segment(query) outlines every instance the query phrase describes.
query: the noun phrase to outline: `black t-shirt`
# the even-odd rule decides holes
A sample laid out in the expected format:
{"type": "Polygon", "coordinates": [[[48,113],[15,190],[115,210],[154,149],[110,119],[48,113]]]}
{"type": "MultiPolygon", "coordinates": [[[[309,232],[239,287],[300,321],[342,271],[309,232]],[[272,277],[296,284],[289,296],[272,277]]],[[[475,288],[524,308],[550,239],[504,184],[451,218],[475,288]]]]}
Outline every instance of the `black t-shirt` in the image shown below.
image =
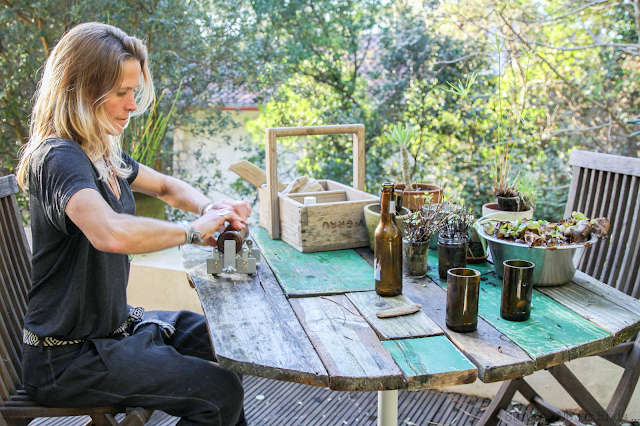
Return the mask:
{"type": "Polygon", "coordinates": [[[139,168],[138,163],[122,151],[123,161],[132,167],[132,173],[126,180],[118,178],[121,190],[121,200],[117,199],[106,183],[98,178],[97,171],[81,147],[73,141],[64,139],[49,139],[31,157],[29,177],[31,222],[33,241],[32,276],[32,288],[29,293],[29,301],[24,327],[40,337],[52,337],[62,340],[98,338],[113,332],[127,317],[126,289],[129,272],[128,255],[103,252],[93,247],[87,238],[65,214],[67,202],[78,191],[85,188],[97,190],[116,213],[135,214],[135,202],[129,185],[135,180],[139,168]]]}

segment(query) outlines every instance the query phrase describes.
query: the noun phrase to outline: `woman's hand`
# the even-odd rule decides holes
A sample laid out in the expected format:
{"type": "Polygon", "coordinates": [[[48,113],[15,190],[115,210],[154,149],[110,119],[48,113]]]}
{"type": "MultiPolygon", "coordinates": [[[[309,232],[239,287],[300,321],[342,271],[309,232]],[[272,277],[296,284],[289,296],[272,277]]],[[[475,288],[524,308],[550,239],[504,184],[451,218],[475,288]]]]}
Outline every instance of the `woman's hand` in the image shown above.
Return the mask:
{"type": "Polygon", "coordinates": [[[242,218],[245,224],[247,219],[251,213],[251,209],[250,205],[248,201],[238,201],[229,199],[225,199],[212,204],[212,209],[225,210],[231,210],[235,212],[238,216],[242,218]]]}
{"type": "Polygon", "coordinates": [[[246,220],[248,216],[238,214],[234,206],[239,205],[238,207],[244,214],[248,210],[249,214],[251,210],[248,202],[238,202],[230,200],[223,200],[214,207],[207,211],[204,215],[190,223],[190,225],[194,231],[199,231],[203,242],[197,242],[198,245],[204,245],[217,246],[217,240],[213,238],[213,232],[223,232],[225,228],[225,222],[229,222],[232,228],[239,230],[244,229],[247,225],[246,220]]]}

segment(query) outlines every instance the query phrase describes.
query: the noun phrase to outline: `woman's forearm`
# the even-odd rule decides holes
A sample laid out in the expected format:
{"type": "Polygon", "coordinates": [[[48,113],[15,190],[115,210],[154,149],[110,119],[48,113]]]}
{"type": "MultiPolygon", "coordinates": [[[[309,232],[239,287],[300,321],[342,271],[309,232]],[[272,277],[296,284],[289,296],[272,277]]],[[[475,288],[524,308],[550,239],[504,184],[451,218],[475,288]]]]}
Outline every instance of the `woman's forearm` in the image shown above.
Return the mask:
{"type": "Polygon", "coordinates": [[[185,182],[170,176],[164,176],[163,193],[158,197],[166,203],[173,207],[178,209],[195,213],[199,213],[200,207],[211,202],[211,200],[199,191],[186,183],[185,182]]]}
{"type": "MultiPolygon", "coordinates": [[[[185,230],[178,224],[166,221],[117,213],[107,204],[98,191],[91,188],[85,188],[75,193],[68,202],[65,211],[67,215],[80,229],[96,249],[107,252],[134,254],[152,252],[179,245],[184,244],[187,236],[185,230]]],[[[233,210],[219,209],[214,208],[201,217],[191,222],[190,226],[194,231],[198,231],[203,240],[202,244],[215,245],[215,241],[212,237],[214,232],[219,230],[227,220],[238,229],[244,227],[244,217],[240,216],[233,210]]]]}

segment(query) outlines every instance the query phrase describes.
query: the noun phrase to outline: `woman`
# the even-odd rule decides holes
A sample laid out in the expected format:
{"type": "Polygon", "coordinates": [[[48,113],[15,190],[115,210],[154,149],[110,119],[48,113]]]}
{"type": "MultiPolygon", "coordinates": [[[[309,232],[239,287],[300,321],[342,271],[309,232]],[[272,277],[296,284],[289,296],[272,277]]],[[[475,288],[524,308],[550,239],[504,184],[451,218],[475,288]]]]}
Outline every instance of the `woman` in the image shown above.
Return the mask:
{"type": "Polygon", "coordinates": [[[120,138],[132,115],[141,114],[153,101],[153,87],[144,43],[107,24],[87,23],[73,28],[62,37],[45,64],[31,119],[30,138],[22,152],[18,170],[18,182],[29,189],[33,240],[32,283],[25,323],[23,353],[23,382],[28,393],[42,404],[65,407],[136,406],[161,410],[182,418],[181,425],[244,425],[242,377],[213,363],[214,358],[203,315],[188,312],[145,312],[127,307],[126,290],[129,269],[128,254],[151,252],[186,243],[216,245],[212,235],[228,221],[237,229],[243,228],[250,211],[249,203],[227,200],[215,203],[184,182],[138,164],[120,149],[120,138]],[[177,208],[202,214],[197,220],[183,225],[136,216],[132,190],[153,195],[177,208]]]}

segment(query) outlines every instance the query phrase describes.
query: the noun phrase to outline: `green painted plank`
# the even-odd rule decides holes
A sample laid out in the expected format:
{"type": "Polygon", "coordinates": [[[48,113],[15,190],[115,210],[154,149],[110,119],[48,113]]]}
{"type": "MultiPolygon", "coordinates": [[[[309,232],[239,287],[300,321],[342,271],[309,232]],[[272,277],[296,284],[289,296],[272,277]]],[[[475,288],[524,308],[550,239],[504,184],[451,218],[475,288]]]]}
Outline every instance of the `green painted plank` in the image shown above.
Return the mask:
{"type": "Polygon", "coordinates": [[[301,297],[340,294],[348,292],[369,291],[373,290],[375,285],[372,267],[352,249],[310,253],[301,253],[281,240],[272,240],[264,228],[259,227],[251,230],[251,236],[261,249],[264,258],[271,268],[287,297],[301,297]]]}
{"type": "MultiPolygon", "coordinates": [[[[614,336],[571,310],[534,289],[533,293],[531,318],[527,321],[521,322],[506,321],[500,317],[500,309],[502,282],[495,273],[492,264],[486,262],[481,264],[469,264],[468,267],[480,271],[482,275],[479,308],[479,315],[485,320],[519,346],[535,361],[537,370],[545,368],[611,348],[614,344],[614,336]]],[[[446,280],[440,280],[438,274],[438,258],[437,251],[429,251],[429,269],[427,276],[446,289],[446,280]]]]}
{"type": "Polygon", "coordinates": [[[392,340],[382,342],[404,374],[410,390],[415,389],[422,389],[471,383],[477,379],[477,368],[444,336],[433,336],[423,338],[392,340]]]}

